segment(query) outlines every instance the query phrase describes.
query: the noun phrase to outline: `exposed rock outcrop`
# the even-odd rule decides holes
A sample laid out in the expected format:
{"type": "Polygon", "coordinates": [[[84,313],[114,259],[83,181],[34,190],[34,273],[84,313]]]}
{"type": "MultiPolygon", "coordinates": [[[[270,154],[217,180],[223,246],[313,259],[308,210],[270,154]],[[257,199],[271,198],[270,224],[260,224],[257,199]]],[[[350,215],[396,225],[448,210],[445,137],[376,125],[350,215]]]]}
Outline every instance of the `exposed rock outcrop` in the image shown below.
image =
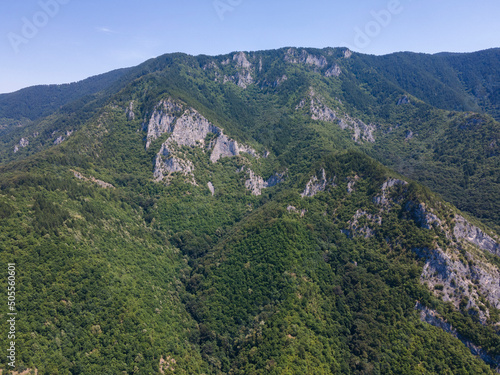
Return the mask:
{"type": "Polygon", "coordinates": [[[328,63],[326,58],[322,55],[318,56],[310,54],[305,50],[298,51],[297,49],[293,48],[289,48],[285,54],[284,58],[285,62],[298,64],[299,63],[311,65],[321,68],[326,67],[328,63]]]}
{"type": "Polygon", "coordinates": [[[442,222],[437,216],[428,209],[425,203],[421,203],[410,201],[406,203],[404,208],[408,212],[419,227],[427,229],[431,229],[433,225],[441,226],[442,222]]]}
{"type": "MultiPolygon", "coordinates": [[[[346,114],[341,116],[334,110],[325,105],[322,101],[316,94],[312,88],[310,90],[310,106],[311,118],[314,120],[329,122],[337,124],[342,130],[348,129],[353,133],[352,137],[357,142],[367,141],[368,142],[375,142],[374,131],[375,133],[376,127],[372,124],[366,124],[359,119],[353,118],[346,114]]],[[[298,105],[296,109],[299,109],[305,106],[305,101],[301,102],[302,106],[298,105]]]]}
{"type": "Polygon", "coordinates": [[[175,121],[182,112],[182,106],[178,103],[174,101],[170,98],[162,101],[156,106],[147,126],[147,137],[146,148],[150,148],[151,142],[161,136],[162,134],[173,131],[172,127],[175,121]]]}
{"type": "Polygon", "coordinates": [[[371,214],[363,210],[357,210],[357,211],[351,220],[348,221],[349,229],[343,232],[352,237],[360,237],[368,238],[372,237],[375,233],[377,225],[379,228],[382,223],[382,216],[375,214],[371,214]]]}
{"type": "Polygon", "coordinates": [[[182,147],[197,147],[211,151],[210,159],[213,163],[217,162],[220,158],[236,156],[242,153],[248,153],[257,157],[256,151],[248,146],[240,144],[224,135],[222,129],[214,125],[193,108],[187,108],[181,103],[170,98],[161,101],[156,107],[147,125],[147,137],[146,148],[150,148],[151,142],[165,133],[170,133],[169,137],[162,145],[155,159],[154,178],[159,182],[173,173],[179,172],[189,177],[189,181],[196,184],[193,174],[194,166],[192,162],[185,159],[180,149],[182,147]],[[208,135],[212,135],[212,140],[205,145],[208,135]]]}
{"type": "MultiPolygon", "coordinates": [[[[243,52],[238,52],[233,56],[233,60],[235,63],[237,71],[235,75],[223,77],[223,83],[231,82],[235,84],[244,89],[253,83],[254,83],[254,79],[252,73],[253,68],[245,53],[243,52]]],[[[231,63],[229,59],[222,62],[223,65],[227,65],[231,63]]]]}
{"type": "Polygon", "coordinates": [[[304,217],[307,212],[306,208],[299,211],[295,206],[289,205],[287,207],[287,211],[290,213],[296,213],[300,214],[300,217],[304,217]]]}
{"type": "Polygon", "coordinates": [[[167,143],[164,143],[156,157],[155,164],[154,172],[153,174],[156,181],[161,181],[168,177],[173,173],[179,172],[187,176],[189,181],[196,185],[193,174],[194,166],[191,161],[182,159],[172,154],[168,147],[167,143]]]}
{"type": "Polygon", "coordinates": [[[215,194],[215,188],[213,184],[211,183],[213,182],[208,182],[207,184],[208,188],[212,195],[213,197],[215,194]]]}
{"type": "Polygon", "coordinates": [[[112,184],[108,183],[107,183],[92,176],[90,177],[86,177],[82,174],[74,170],[71,170],[76,178],[84,181],[96,183],[99,186],[103,188],[115,188],[112,184]]]}
{"type": "Polygon", "coordinates": [[[53,145],[58,145],[60,144],[72,135],[73,131],[72,130],[70,131],[66,131],[65,135],[62,135],[56,138],[53,143],[55,144],[53,145]]]}
{"type": "Polygon", "coordinates": [[[262,194],[262,189],[263,189],[275,186],[279,183],[283,181],[283,174],[276,174],[272,176],[267,180],[265,180],[260,176],[256,175],[252,170],[248,169],[248,178],[245,182],[245,187],[250,190],[253,195],[258,196],[262,194]]]}
{"type": "Polygon", "coordinates": [[[500,287],[498,282],[500,275],[498,269],[494,269],[474,258],[471,254],[467,254],[465,258],[460,259],[457,254],[448,253],[439,248],[435,249],[413,249],[413,251],[426,260],[423,272],[421,276],[421,281],[425,284],[446,302],[450,302],[454,304],[457,309],[461,308],[474,314],[476,314],[481,322],[485,323],[490,314],[481,301],[480,296],[488,300],[491,305],[497,308],[499,307],[500,287]]]}
{"type": "Polygon", "coordinates": [[[453,233],[457,239],[463,239],[477,246],[481,249],[489,252],[496,255],[500,255],[500,244],[494,239],[485,233],[477,227],[469,223],[466,219],[459,215],[455,217],[456,220],[454,228],[453,233]]]}
{"type": "Polygon", "coordinates": [[[397,105],[400,106],[398,105],[410,104],[410,99],[406,95],[404,96],[398,100],[397,105]]]}
{"type": "Polygon", "coordinates": [[[412,130],[407,130],[405,134],[405,141],[406,141],[410,140],[414,138],[414,134],[412,130]]]}
{"type": "Polygon", "coordinates": [[[255,150],[248,146],[240,144],[236,141],[230,139],[220,131],[219,135],[216,140],[211,154],[210,159],[213,163],[217,162],[220,158],[236,156],[242,153],[247,153],[257,158],[257,154],[255,150]]]}
{"type": "Polygon", "coordinates": [[[252,65],[248,60],[246,54],[243,52],[237,52],[233,57],[233,59],[236,63],[237,67],[239,67],[245,69],[249,69],[253,66],[252,65]]]}
{"type": "Polygon", "coordinates": [[[316,175],[311,177],[307,184],[302,194],[301,192],[301,197],[313,197],[318,193],[325,190],[328,184],[335,187],[333,180],[328,182],[326,178],[326,173],[324,167],[321,170],[321,176],[320,180],[316,175]]]}
{"type": "MultiPolygon", "coordinates": [[[[390,197],[391,191],[394,186],[405,186],[409,184],[407,182],[399,179],[390,178],[386,181],[385,181],[381,188],[381,194],[374,197],[373,201],[376,204],[389,207],[395,202],[390,197]]],[[[400,202],[400,199],[395,198],[397,202],[400,202]]]]}
{"type": "Polygon", "coordinates": [[[325,76],[328,77],[338,77],[340,76],[342,72],[340,67],[338,65],[334,65],[325,72],[325,76]]]}
{"type": "Polygon", "coordinates": [[[21,138],[17,146],[16,144],[14,148],[14,153],[16,153],[18,152],[20,148],[24,148],[28,146],[29,145],[29,141],[28,139],[23,137],[24,138],[21,138]]]}
{"type": "Polygon", "coordinates": [[[347,191],[349,195],[355,191],[355,186],[356,182],[361,178],[359,176],[355,175],[355,176],[346,178],[348,182],[347,185],[347,191]]]}
{"type": "Polygon", "coordinates": [[[414,305],[416,310],[420,311],[420,320],[433,326],[441,329],[457,338],[470,350],[473,355],[477,356],[490,365],[494,367],[497,372],[500,372],[500,356],[492,356],[463,336],[459,334],[455,328],[435,311],[430,309],[418,302],[414,305]]]}
{"type": "Polygon", "coordinates": [[[131,121],[135,120],[134,105],[134,101],[131,101],[129,105],[129,107],[127,107],[126,114],[128,120],[131,121]]]}
{"type": "Polygon", "coordinates": [[[432,247],[417,248],[411,250],[424,260],[425,264],[420,278],[421,282],[429,287],[435,295],[447,302],[451,302],[456,308],[477,316],[478,320],[483,323],[488,322],[490,306],[500,308],[500,270],[494,265],[489,263],[481,250],[488,251],[494,254],[498,251],[498,244],[494,239],[466,221],[462,216],[456,216],[454,229],[450,227],[447,221],[438,217],[436,208],[414,199],[405,201],[408,182],[389,177],[383,184],[381,188],[381,194],[376,195],[373,200],[380,208],[380,215],[369,215],[359,210],[349,222],[349,226],[345,231],[349,236],[362,235],[368,237],[374,233],[377,224],[382,224],[377,218],[396,205],[401,205],[400,214],[406,215],[407,219],[414,221],[417,226],[425,230],[434,230],[443,234],[447,241],[445,247],[437,242],[433,243],[432,247]],[[454,236],[458,241],[453,241],[454,236]]]}

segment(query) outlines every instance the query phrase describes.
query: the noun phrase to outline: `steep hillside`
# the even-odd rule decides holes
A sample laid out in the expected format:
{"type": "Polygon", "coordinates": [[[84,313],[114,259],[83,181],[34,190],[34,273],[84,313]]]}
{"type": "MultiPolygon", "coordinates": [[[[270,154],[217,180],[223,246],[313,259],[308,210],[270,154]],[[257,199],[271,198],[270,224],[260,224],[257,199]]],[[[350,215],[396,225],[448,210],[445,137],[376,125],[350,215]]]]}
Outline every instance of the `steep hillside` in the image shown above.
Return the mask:
{"type": "Polygon", "coordinates": [[[121,78],[126,75],[129,69],[120,69],[108,73],[92,77],[75,83],[58,85],[44,85],[29,87],[12,93],[4,94],[0,94],[0,119],[16,120],[20,121],[24,119],[33,121],[50,114],[66,104],[89,95],[95,94],[108,88],[121,78]]]}
{"type": "MultiPolygon", "coordinates": [[[[151,60],[133,69],[114,88],[88,100],[69,103],[60,110],[26,127],[14,130],[0,138],[0,158],[3,162],[21,159],[66,140],[98,111],[112,93],[124,86],[123,100],[128,100],[143,117],[158,104],[150,100],[168,91],[214,115],[223,127],[234,132],[241,140],[253,140],[278,155],[299,139],[308,139],[323,144],[318,148],[343,149],[359,147],[386,165],[425,184],[454,204],[498,228],[500,224],[500,196],[498,164],[500,124],[486,114],[470,112],[454,112],[435,108],[456,109],[468,108],[495,115],[494,83],[500,70],[495,64],[496,50],[464,55],[413,55],[408,53],[377,57],[352,53],[345,49],[289,49],[244,53],[216,57],[173,54],[151,60]],[[486,92],[491,104],[466,106],[474,81],[477,91],[486,92]]],[[[291,155],[302,154],[296,147],[291,155]]],[[[304,158],[316,158],[310,152],[304,158]]]]}
{"type": "MultiPolygon", "coordinates": [[[[492,374],[499,369],[500,275],[500,237],[475,216],[462,212],[413,179],[419,180],[493,225],[498,225],[498,122],[488,115],[439,109],[366,66],[365,57],[343,49],[291,49],[211,56],[166,55],[138,66],[115,89],[84,105],[71,103],[25,130],[39,134],[15,133],[17,151],[4,149],[0,169],[0,256],[3,264],[16,263],[16,371],[37,370],[39,374],[336,374],[492,374]],[[375,158],[402,173],[390,170],[375,158]]],[[[0,330],[0,346],[7,347],[6,324],[0,330]]],[[[6,357],[0,357],[0,368],[9,369],[6,357]]]]}
{"type": "Polygon", "coordinates": [[[500,121],[500,98],[499,94],[500,68],[500,49],[492,49],[473,53],[444,53],[432,55],[409,53],[399,53],[378,57],[362,55],[362,59],[379,73],[402,88],[409,93],[428,103],[441,109],[463,111],[471,111],[487,113],[500,121]]]}

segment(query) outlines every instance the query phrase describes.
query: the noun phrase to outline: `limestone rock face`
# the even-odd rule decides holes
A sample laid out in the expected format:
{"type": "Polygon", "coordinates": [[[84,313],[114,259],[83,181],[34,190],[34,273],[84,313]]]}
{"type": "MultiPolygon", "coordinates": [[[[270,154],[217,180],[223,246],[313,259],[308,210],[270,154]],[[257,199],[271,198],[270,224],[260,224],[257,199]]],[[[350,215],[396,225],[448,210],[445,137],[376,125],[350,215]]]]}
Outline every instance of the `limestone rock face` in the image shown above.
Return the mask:
{"type": "Polygon", "coordinates": [[[71,170],[76,178],[80,180],[96,183],[99,186],[103,188],[110,188],[114,189],[115,187],[111,184],[95,178],[96,177],[90,176],[92,177],[86,177],[80,173],[74,170],[71,170]]]}
{"type": "Polygon", "coordinates": [[[397,105],[411,104],[410,103],[410,99],[406,95],[404,96],[398,100],[397,105]]]}
{"type": "Polygon", "coordinates": [[[213,197],[215,194],[215,188],[213,184],[211,183],[213,182],[208,182],[207,184],[208,188],[212,195],[213,197]]]}
{"type": "Polygon", "coordinates": [[[212,133],[216,134],[220,134],[221,130],[212,124],[195,110],[190,108],[186,110],[171,129],[171,135],[168,141],[170,143],[174,142],[180,146],[185,146],[194,147],[199,145],[204,146],[204,141],[208,134],[212,133]]]}
{"type": "Polygon", "coordinates": [[[240,87],[245,89],[246,88],[254,82],[253,76],[252,75],[250,71],[244,71],[242,72],[238,72],[236,76],[237,84],[240,87]]]}
{"type": "Polygon", "coordinates": [[[389,178],[383,184],[378,195],[373,198],[374,203],[380,207],[380,214],[368,214],[359,210],[349,222],[349,226],[346,231],[350,236],[359,235],[367,237],[373,234],[382,222],[378,217],[383,217],[383,213],[395,206],[399,205],[402,214],[412,221],[420,228],[442,234],[448,241],[445,248],[435,243],[430,248],[415,248],[411,250],[426,262],[420,277],[421,282],[429,287],[435,294],[446,302],[450,302],[458,309],[464,309],[477,316],[479,322],[486,323],[489,317],[489,308],[485,301],[495,308],[500,308],[500,271],[484,254],[484,250],[498,255],[499,245],[496,240],[465,220],[462,216],[455,214],[455,224],[452,228],[449,223],[438,214],[446,207],[435,208],[428,204],[410,199],[404,201],[408,183],[399,179],[389,178]],[[359,225],[359,217],[367,217],[360,222],[367,223],[364,227],[359,225]]]}
{"type": "Polygon", "coordinates": [[[156,181],[162,181],[166,177],[173,173],[178,172],[183,174],[188,177],[193,177],[192,181],[195,185],[194,178],[192,175],[194,168],[192,162],[188,160],[184,160],[172,154],[168,148],[168,144],[164,143],[160,151],[156,156],[154,172],[154,177],[156,181]]]}
{"type": "MultiPolygon", "coordinates": [[[[301,193],[301,197],[312,197],[319,193],[320,192],[325,190],[328,184],[328,182],[326,178],[326,173],[324,168],[322,168],[320,172],[321,172],[321,177],[319,180],[317,176],[312,176],[310,180],[308,182],[306,186],[304,191],[301,193]]],[[[329,183],[333,186],[334,186],[333,181],[329,183]]]]}
{"type": "MultiPolygon", "coordinates": [[[[194,169],[193,163],[185,158],[180,150],[183,147],[199,148],[211,152],[210,159],[213,163],[217,162],[220,158],[236,156],[246,152],[257,157],[256,151],[248,146],[240,144],[236,141],[229,138],[223,133],[222,129],[214,125],[197,111],[169,97],[161,102],[155,107],[147,125],[146,149],[151,146],[152,141],[167,133],[171,136],[163,143],[155,159],[154,177],[156,181],[161,181],[173,173],[179,172],[187,176],[190,181],[195,184],[193,173],[194,169]],[[215,138],[207,144],[204,143],[210,134],[215,138]]],[[[244,59],[240,64],[245,65],[244,59]]]]}
{"type": "Polygon", "coordinates": [[[440,219],[433,213],[429,211],[424,203],[417,203],[410,201],[405,206],[405,210],[410,212],[411,216],[419,227],[427,229],[431,229],[433,225],[438,225],[439,227],[442,223],[440,219]]]}
{"type": "Polygon", "coordinates": [[[182,110],[182,106],[178,103],[174,101],[170,98],[168,98],[157,105],[151,117],[147,126],[147,132],[148,130],[146,148],[150,148],[149,147],[152,141],[167,132],[172,132],[172,127],[174,122],[177,118],[179,114],[182,110]]]}
{"type": "Polygon", "coordinates": [[[375,235],[376,227],[380,227],[382,224],[382,216],[378,215],[371,214],[363,210],[357,210],[357,211],[351,220],[348,221],[349,228],[346,232],[352,237],[360,237],[369,238],[375,235]],[[360,224],[360,219],[364,219],[365,224],[360,224]]]}
{"type": "Polygon", "coordinates": [[[455,328],[441,317],[439,313],[426,307],[419,302],[417,302],[415,306],[416,310],[420,311],[420,317],[421,321],[441,329],[457,338],[470,350],[472,354],[481,358],[485,362],[493,366],[497,372],[500,372],[500,356],[494,356],[489,354],[481,348],[477,346],[465,337],[459,334],[455,328]]]}
{"type": "Polygon", "coordinates": [[[244,52],[238,52],[233,56],[233,60],[236,65],[237,73],[233,76],[225,76],[223,82],[232,82],[236,84],[240,87],[244,89],[255,82],[252,73],[252,65],[244,52]]]}
{"type": "Polygon", "coordinates": [[[295,48],[289,48],[286,53],[284,58],[286,62],[291,63],[298,64],[298,63],[316,66],[316,67],[321,68],[326,67],[328,63],[326,58],[322,55],[318,56],[310,54],[305,50],[301,50],[300,52],[295,48]]]}
{"type": "MultiPolygon", "coordinates": [[[[377,128],[372,124],[365,124],[361,119],[353,118],[346,114],[340,115],[334,110],[325,105],[315,92],[312,87],[309,94],[311,118],[314,120],[329,122],[337,124],[342,130],[349,129],[352,133],[352,138],[357,142],[369,142],[374,143],[375,141],[374,133],[377,128]]],[[[305,100],[300,104],[305,105],[305,100]]],[[[295,109],[301,109],[300,105],[295,109]]]]}
{"type": "Polygon", "coordinates": [[[236,156],[242,153],[247,153],[253,156],[258,156],[255,150],[248,146],[239,144],[237,141],[229,139],[226,135],[223,135],[222,130],[216,140],[215,145],[213,149],[211,154],[210,159],[213,163],[217,162],[220,158],[236,156]]]}
{"type": "Polygon", "coordinates": [[[399,179],[390,178],[386,181],[385,181],[381,188],[381,195],[375,196],[373,200],[375,204],[380,205],[386,207],[390,207],[394,201],[390,197],[392,187],[400,185],[401,186],[409,185],[407,182],[399,179]]]}
{"type": "Polygon", "coordinates": [[[240,68],[248,69],[252,67],[252,65],[248,60],[246,54],[243,52],[237,52],[233,57],[233,59],[236,63],[237,67],[242,67],[240,68]]]}
{"type": "Polygon", "coordinates": [[[134,101],[131,101],[128,108],[127,107],[126,115],[128,120],[131,121],[135,120],[134,105],[134,101]]]}
{"type": "Polygon", "coordinates": [[[457,239],[463,239],[477,246],[481,249],[489,252],[496,255],[500,255],[500,244],[491,237],[485,233],[477,227],[469,223],[466,219],[461,216],[457,215],[456,220],[455,226],[453,232],[457,239]]]}
{"type": "Polygon", "coordinates": [[[283,174],[276,174],[272,176],[267,180],[265,180],[260,176],[256,175],[253,171],[249,169],[248,172],[248,178],[245,183],[245,187],[250,190],[253,195],[258,196],[262,194],[262,189],[263,189],[275,186],[279,183],[283,181],[283,174]]]}
{"type": "Polygon", "coordinates": [[[338,65],[334,65],[334,66],[330,68],[325,72],[325,76],[328,77],[339,77],[342,72],[340,67],[338,65]]]}
{"type": "Polygon", "coordinates": [[[446,302],[451,302],[459,309],[462,301],[466,301],[466,305],[462,307],[469,311],[473,310],[481,322],[485,323],[489,315],[489,310],[485,308],[481,300],[481,296],[487,300],[493,307],[500,308],[500,274],[499,270],[483,261],[478,257],[466,252],[466,258],[461,258],[457,255],[458,251],[452,252],[448,252],[438,247],[435,249],[413,249],[413,251],[426,260],[423,272],[421,276],[421,281],[426,284],[438,294],[446,302]]]}
{"type": "Polygon", "coordinates": [[[28,139],[23,137],[24,138],[21,138],[18,144],[14,148],[14,153],[16,153],[18,152],[20,148],[24,148],[28,146],[29,145],[29,141],[28,139]]]}

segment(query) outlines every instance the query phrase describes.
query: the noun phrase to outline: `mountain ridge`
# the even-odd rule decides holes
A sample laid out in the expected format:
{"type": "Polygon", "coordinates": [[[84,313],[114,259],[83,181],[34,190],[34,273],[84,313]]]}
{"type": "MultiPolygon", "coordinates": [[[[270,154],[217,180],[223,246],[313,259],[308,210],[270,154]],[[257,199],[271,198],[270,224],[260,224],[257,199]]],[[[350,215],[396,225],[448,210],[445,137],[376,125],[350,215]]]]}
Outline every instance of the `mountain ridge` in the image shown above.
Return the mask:
{"type": "MultiPolygon", "coordinates": [[[[146,62],[101,101],[66,107],[15,137],[19,137],[0,150],[0,237],[2,262],[18,264],[19,310],[24,317],[19,329],[18,370],[37,369],[40,374],[92,373],[276,374],[280,373],[325,374],[429,373],[490,374],[498,371],[500,348],[497,325],[500,319],[498,231],[445,201],[418,180],[442,185],[440,193],[456,200],[482,183],[488,189],[477,193],[488,203],[497,196],[497,122],[489,115],[440,109],[397,85],[395,80],[369,68],[370,57],[346,53],[347,49],[286,49],[256,53],[238,52],[217,57],[168,55],[146,62]],[[173,167],[159,179],[154,173],[157,166],[173,167]],[[21,148],[21,137],[30,142],[21,148]]],[[[495,224],[495,207],[480,206],[491,223],[495,224]]]]}

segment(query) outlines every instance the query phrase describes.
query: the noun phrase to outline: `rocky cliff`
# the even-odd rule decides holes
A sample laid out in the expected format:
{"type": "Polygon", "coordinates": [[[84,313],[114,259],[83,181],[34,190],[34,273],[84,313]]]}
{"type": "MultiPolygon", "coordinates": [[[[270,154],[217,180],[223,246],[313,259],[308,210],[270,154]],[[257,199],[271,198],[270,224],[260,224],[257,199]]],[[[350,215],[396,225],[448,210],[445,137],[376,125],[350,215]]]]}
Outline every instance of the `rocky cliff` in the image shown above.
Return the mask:
{"type": "MultiPolygon", "coordinates": [[[[193,173],[195,168],[192,162],[186,158],[182,151],[182,147],[199,148],[206,152],[210,153],[210,162],[215,163],[222,158],[237,156],[243,153],[258,157],[257,152],[249,146],[240,143],[224,134],[222,129],[214,125],[197,111],[193,108],[189,107],[182,103],[169,97],[157,104],[145,127],[147,132],[146,141],[146,148],[151,147],[152,142],[165,134],[169,135],[168,139],[162,144],[156,156],[153,175],[156,181],[162,181],[174,173],[180,173],[186,176],[191,183],[196,184],[193,173]]],[[[250,190],[255,191],[271,185],[269,183],[265,184],[255,183],[255,187],[250,190]]],[[[239,64],[243,67],[247,66],[245,58],[240,57],[239,64]]]]}
{"type": "Polygon", "coordinates": [[[372,124],[365,124],[362,120],[352,117],[347,114],[340,114],[335,110],[324,104],[324,100],[315,91],[311,86],[307,100],[303,99],[296,108],[298,110],[305,107],[306,103],[310,103],[309,109],[311,118],[314,120],[328,122],[336,124],[343,130],[349,130],[351,133],[354,140],[359,143],[366,142],[375,142],[375,138],[374,133],[376,129],[376,126],[372,124]]]}

